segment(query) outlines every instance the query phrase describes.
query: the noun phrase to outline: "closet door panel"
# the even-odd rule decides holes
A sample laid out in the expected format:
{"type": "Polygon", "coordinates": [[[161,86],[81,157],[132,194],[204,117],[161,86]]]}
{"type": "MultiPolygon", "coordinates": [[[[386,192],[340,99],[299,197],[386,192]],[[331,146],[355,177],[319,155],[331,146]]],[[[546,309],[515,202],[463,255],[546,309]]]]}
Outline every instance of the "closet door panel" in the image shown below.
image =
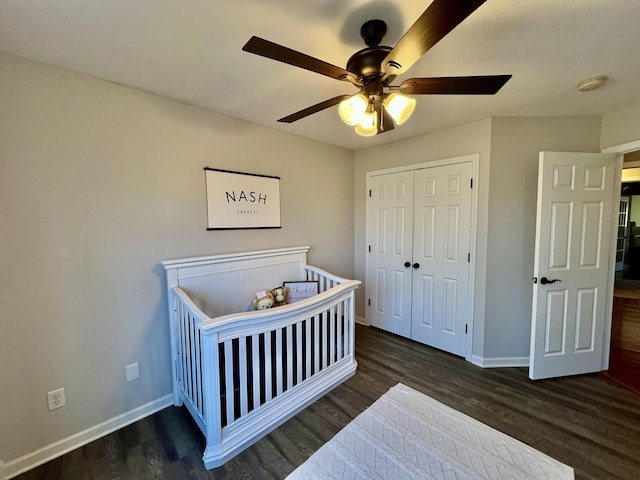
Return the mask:
{"type": "Polygon", "coordinates": [[[367,186],[369,194],[367,202],[367,270],[366,274],[367,320],[372,325],[406,337],[410,337],[411,327],[411,295],[412,269],[404,265],[412,260],[413,224],[413,192],[414,188],[413,171],[371,177],[367,186]]]}
{"type": "Polygon", "coordinates": [[[469,266],[471,215],[471,183],[472,163],[462,163],[424,169],[415,172],[414,214],[414,265],[419,265],[413,272],[413,302],[411,338],[418,341],[455,354],[464,355],[466,351],[466,326],[468,314],[469,290],[469,266]],[[432,284],[429,290],[424,288],[424,280],[427,276],[432,284]]]}

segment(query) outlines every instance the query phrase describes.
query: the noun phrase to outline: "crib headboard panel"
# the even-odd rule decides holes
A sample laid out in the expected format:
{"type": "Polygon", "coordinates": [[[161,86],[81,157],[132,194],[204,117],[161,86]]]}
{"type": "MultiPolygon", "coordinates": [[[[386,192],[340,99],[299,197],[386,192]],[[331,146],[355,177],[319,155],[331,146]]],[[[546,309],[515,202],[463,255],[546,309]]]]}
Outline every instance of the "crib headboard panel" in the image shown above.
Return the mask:
{"type": "Polygon", "coordinates": [[[205,314],[211,317],[246,311],[256,292],[281,286],[284,281],[303,280],[303,267],[307,264],[306,255],[310,247],[303,246],[256,251],[213,255],[164,261],[163,265],[166,271],[168,288],[178,286],[187,292],[191,298],[205,314]]]}

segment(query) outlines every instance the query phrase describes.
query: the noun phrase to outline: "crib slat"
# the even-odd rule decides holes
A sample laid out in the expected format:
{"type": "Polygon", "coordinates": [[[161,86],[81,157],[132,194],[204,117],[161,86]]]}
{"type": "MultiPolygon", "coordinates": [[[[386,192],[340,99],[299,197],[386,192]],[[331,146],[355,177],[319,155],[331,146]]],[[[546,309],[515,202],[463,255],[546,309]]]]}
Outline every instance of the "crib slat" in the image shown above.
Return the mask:
{"type": "Polygon", "coordinates": [[[227,425],[231,424],[235,419],[234,403],[233,372],[233,355],[232,340],[228,340],[224,342],[224,355],[225,377],[225,399],[226,409],[227,425]]]}
{"type": "Polygon", "coordinates": [[[180,323],[179,334],[180,348],[182,355],[180,364],[181,376],[181,387],[183,391],[185,391],[186,373],[185,366],[186,362],[186,358],[188,350],[186,348],[185,340],[186,322],[184,316],[184,308],[181,303],[179,314],[179,325],[180,323]]]}
{"type": "Polygon", "coordinates": [[[296,323],[296,347],[297,345],[296,354],[296,363],[297,367],[296,372],[296,386],[302,382],[302,377],[303,373],[302,370],[303,366],[302,355],[304,347],[302,340],[302,329],[303,321],[296,323]]]}
{"type": "Polygon", "coordinates": [[[314,335],[313,342],[315,346],[314,357],[314,367],[313,374],[317,373],[320,369],[320,352],[321,346],[320,341],[320,315],[314,317],[314,335]]]}
{"type": "Polygon", "coordinates": [[[185,348],[185,352],[189,352],[185,357],[185,377],[184,377],[186,392],[190,399],[194,398],[193,397],[193,391],[191,377],[191,365],[192,361],[191,356],[191,344],[190,340],[191,334],[190,316],[189,312],[185,312],[185,330],[184,334],[185,348]]]}
{"type": "Polygon", "coordinates": [[[345,341],[345,355],[354,355],[355,349],[355,334],[353,320],[355,316],[355,309],[353,297],[347,301],[345,301],[346,310],[348,310],[349,322],[345,322],[345,337],[349,342],[345,341]]]}
{"type": "Polygon", "coordinates": [[[248,414],[247,381],[247,360],[246,341],[246,337],[239,337],[239,379],[240,401],[240,415],[242,416],[248,414]]]}
{"type": "Polygon", "coordinates": [[[193,393],[190,371],[191,373],[191,365],[190,336],[190,332],[191,328],[190,323],[190,317],[188,312],[185,312],[184,320],[185,324],[184,338],[186,355],[185,356],[185,370],[184,381],[186,393],[191,400],[193,393]]]}
{"type": "Polygon", "coordinates": [[[283,371],[282,352],[283,354],[282,345],[282,329],[278,329],[276,332],[275,356],[276,368],[276,395],[281,395],[283,392],[283,371]]]}
{"type": "Polygon", "coordinates": [[[259,335],[256,334],[251,336],[252,344],[251,342],[252,364],[253,388],[253,409],[257,409],[260,404],[260,380],[262,373],[260,367],[259,340],[259,335]]]}
{"type": "Polygon", "coordinates": [[[322,359],[322,367],[323,369],[327,367],[328,354],[327,335],[329,334],[327,333],[330,314],[330,310],[325,310],[322,315],[322,337],[321,341],[322,359]]]}
{"type": "Polygon", "coordinates": [[[202,415],[204,412],[202,382],[201,344],[200,339],[200,332],[198,328],[196,319],[192,316],[192,321],[194,328],[194,346],[195,380],[195,403],[198,410],[202,415]]]}
{"type": "Polygon", "coordinates": [[[179,341],[181,354],[179,369],[180,367],[180,385],[184,393],[185,387],[185,381],[186,376],[185,367],[187,352],[188,352],[185,345],[185,327],[184,310],[184,306],[180,303],[178,315],[179,329],[179,341]]]}
{"type": "Polygon", "coordinates": [[[337,352],[336,327],[337,318],[336,315],[336,307],[332,307],[329,319],[330,325],[330,331],[329,354],[329,364],[335,363],[337,352]]]}
{"type": "Polygon", "coordinates": [[[337,350],[337,359],[339,360],[344,357],[344,322],[344,303],[342,302],[338,305],[337,320],[337,343],[338,341],[337,350]]]}
{"type": "Polygon", "coordinates": [[[291,324],[286,327],[286,378],[287,390],[290,390],[293,386],[293,329],[291,324]]]}
{"type": "Polygon", "coordinates": [[[198,406],[200,411],[203,412],[202,372],[201,353],[200,333],[197,316],[191,316],[194,334],[194,351],[192,360],[194,364],[194,397],[198,406]]]}
{"type": "Polygon", "coordinates": [[[266,332],[264,335],[264,358],[265,366],[264,373],[265,395],[265,402],[269,402],[273,398],[272,385],[272,372],[273,364],[272,366],[271,345],[271,332],[266,332]]]}
{"type": "Polygon", "coordinates": [[[194,327],[195,321],[194,317],[189,313],[190,337],[190,343],[192,355],[190,357],[191,368],[190,373],[190,381],[191,393],[194,404],[198,407],[196,398],[198,393],[197,388],[197,366],[196,358],[194,354],[197,341],[197,332],[194,327]]]}
{"type": "Polygon", "coordinates": [[[312,321],[310,317],[304,320],[305,326],[305,368],[305,379],[311,378],[312,364],[312,350],[311,346],[312,334],[312,321]]]}

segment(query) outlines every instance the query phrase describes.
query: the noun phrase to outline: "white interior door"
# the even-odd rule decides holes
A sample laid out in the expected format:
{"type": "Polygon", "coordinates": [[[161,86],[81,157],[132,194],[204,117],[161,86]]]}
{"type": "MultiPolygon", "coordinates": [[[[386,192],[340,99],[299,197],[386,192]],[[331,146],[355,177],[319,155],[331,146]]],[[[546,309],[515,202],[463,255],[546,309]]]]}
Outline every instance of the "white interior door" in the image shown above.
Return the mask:
{"type": "Polygon", "coordinates": [[[412,171],[402,172],[372,177],[368,183],[369,195],[367,206],[367,223],[368,251],[366,278],[366,290],[367,302],[372,302],[367,308],[367,318],[372,325],[406,337],[410,337],[411,327],[411,274],[413,219],[413,198],[414,176],[412,171]]]}
{"type": "Polygon", "coordinates": [[[466,326],[468,317],[471,227],[471,192],[472,164],[467,162],[419,170],[415,171],[414,216],[413,279],[413,298],[411,338],[454,354],[466,356],[466,326]]]}
{"type": "Polygon", "coordinates": [[[615,154],[604,154],[541,152],[539,166],[531,340],[529,375],[531,379],[547,378],[600,371],[602,367],[607,287],[613,269],[611,263],[611,245],[612,205],[614,193],[615,154]]]}

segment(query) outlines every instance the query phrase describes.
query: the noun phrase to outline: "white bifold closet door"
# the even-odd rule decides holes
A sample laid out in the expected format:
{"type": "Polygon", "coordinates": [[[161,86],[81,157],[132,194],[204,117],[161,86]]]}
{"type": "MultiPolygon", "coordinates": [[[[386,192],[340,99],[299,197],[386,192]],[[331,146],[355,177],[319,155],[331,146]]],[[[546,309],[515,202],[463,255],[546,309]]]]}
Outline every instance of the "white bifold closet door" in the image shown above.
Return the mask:
{"type": "Polygon", "coordinates": [[[469,312],[469,290],[472,197],[471,192],[472,162],[464,162],[370,177],[368,186],[367,217],[367,269],[366,274],[367,320],[372,325],[458,355],[466,356],[466,330],[469,312]]]}

